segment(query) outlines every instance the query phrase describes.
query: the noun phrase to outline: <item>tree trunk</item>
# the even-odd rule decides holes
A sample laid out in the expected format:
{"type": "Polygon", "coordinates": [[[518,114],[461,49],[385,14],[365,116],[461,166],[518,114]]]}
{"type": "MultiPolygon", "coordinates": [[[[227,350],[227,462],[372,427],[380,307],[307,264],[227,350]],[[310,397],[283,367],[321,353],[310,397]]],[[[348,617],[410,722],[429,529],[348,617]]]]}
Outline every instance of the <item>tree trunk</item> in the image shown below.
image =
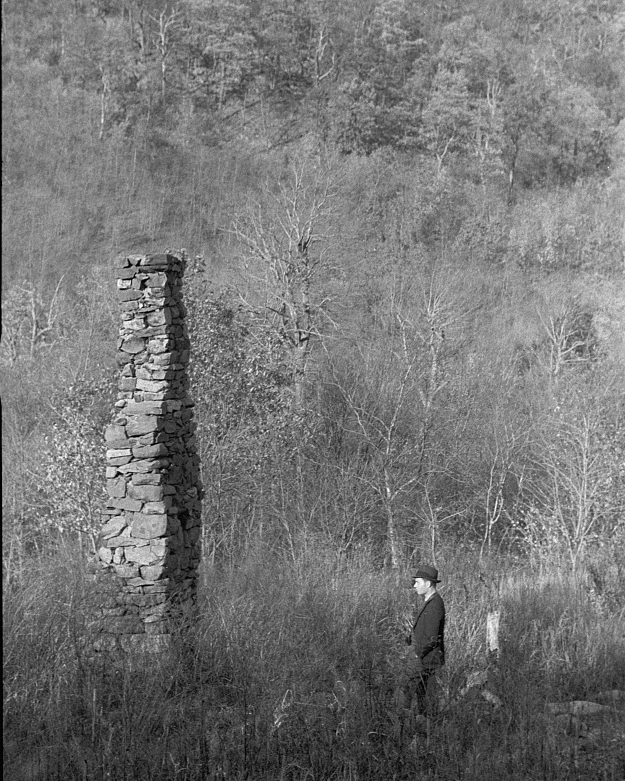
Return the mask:
{"type": "Polygon", "coordinates": [[[385,505],[387,517],[387,539],[389,550],[391,565],[392,569],[399,569],[401,555],[399,537],[397,526],[393,510],[393,495],[389,471],[385,466],[384,470],[385,492],[385,505]]]}

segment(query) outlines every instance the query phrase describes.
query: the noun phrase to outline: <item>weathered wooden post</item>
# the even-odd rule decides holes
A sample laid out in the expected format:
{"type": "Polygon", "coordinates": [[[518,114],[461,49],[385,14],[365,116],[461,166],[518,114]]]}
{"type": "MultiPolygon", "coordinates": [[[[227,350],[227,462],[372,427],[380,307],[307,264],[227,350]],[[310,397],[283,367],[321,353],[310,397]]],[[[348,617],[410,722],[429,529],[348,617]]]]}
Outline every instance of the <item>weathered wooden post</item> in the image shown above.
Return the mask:
{"type": "Polygon", "coordinates": [[[499,660],[499,654],[500,650],[499,641],[500,610],[493,610],[488,613],[487,618],[487,640],[488,656],[489,660],[495,663],[499,660]]]}
{"type": "Polygon", "coordinates": [[[187,368],[190,350],[182,298],[183,256],[167,254],[120,257],[115,264],[122,319],[117,349],[120,368],[119,389],[113,420],[106,430],[106,473],[109,498],[104,512],[94,571],[95,591],[94,651],[127,653],[161,651],[169,646],[172,633],[194,617],[197,593],[197,572],[200,556],[201,491],[199,461],[196,452],[193,413],[187,368]]]}

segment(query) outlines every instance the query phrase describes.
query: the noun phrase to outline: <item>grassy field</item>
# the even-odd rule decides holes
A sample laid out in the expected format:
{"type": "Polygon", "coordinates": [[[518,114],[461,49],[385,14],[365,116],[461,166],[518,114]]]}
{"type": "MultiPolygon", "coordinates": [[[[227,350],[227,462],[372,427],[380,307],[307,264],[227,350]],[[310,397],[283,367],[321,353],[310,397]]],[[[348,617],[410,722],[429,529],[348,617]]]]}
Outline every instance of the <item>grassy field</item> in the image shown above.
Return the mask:
{"type": "Polygon", "coordinates": [[[545,703],[593,699],[607,690],[625,689],[625,559],[611,551],[597,554],[592,564],[572,573],[556,566],[533,568],[517,559],[482,560],[470,550],[451,549],[437,557],[448,616],[448,663],[441,676],[441,719],[418,733],[401,730],[394,689],[402,666],[402,617],[412,606],[408,572],[400,575],[371,568],[367,554],[344,562],[317,548],[288,559],[257,546],[234,563],[203,565],[198,625],[167,657],[132,670],[91,670],[80,662],[85,561],[74,551],[59,547],[52,556],[29,560],[4,587],[4,779],[214,780],[223,779],[445,779],[600,779],[620,781],[625,769],[625,713],[615,708],[580,722],[546,716],[545,703]],[[486,615],[495,606],[501,610],[501,657],[486,686],[493,696],[487,699],[478,687],[465,691],[469,674],[486,670],[486,615]]]}

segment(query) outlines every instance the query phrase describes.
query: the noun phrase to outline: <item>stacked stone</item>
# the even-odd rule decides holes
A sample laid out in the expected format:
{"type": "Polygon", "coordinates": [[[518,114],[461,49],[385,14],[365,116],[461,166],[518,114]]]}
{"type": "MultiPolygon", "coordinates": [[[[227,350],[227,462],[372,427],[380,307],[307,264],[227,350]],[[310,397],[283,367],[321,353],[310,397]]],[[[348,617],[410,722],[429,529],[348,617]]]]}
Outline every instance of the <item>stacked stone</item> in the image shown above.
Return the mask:
{"type": "Polygon", "coordinates": [[[181,287],[185,260],[174,253],[149,256],[130,256],[117,259],[116,270],[122,321],[118,343],[118,362],[121,368],[115,418],[105,431],[108,499],[98,545],[96,579],[99,583],[98,621],[100,649],[157,650],[168,643],[172,629],[194,613],[197,590],[197,569],[200,557],[201,483],[187,368],[190,347],[186,329],[181,287]]]}

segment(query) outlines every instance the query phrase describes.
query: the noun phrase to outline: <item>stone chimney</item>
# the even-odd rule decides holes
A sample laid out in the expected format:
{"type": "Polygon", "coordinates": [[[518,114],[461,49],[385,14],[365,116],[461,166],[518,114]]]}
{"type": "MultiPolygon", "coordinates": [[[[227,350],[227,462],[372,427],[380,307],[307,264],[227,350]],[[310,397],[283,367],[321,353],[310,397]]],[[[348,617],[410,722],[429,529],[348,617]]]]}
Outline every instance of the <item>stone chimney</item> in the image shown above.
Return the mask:
{"type": "Polygon", "coordinates": [[[168,647],[173,632],[194,618],[197,595],[197,571],[200,558],[201,485],[188,373],[189,347],[182,296],[182,279],[186,260],[177,253],[119,257],[115,265],[122,320],[116,354],[120,368],[119,391],[112,423],[106,429],[106,474],[109,499],[103,513],[94,572],[96,587],[95,650],[128,653],[138,651],[157,652],[168,647]]]}

